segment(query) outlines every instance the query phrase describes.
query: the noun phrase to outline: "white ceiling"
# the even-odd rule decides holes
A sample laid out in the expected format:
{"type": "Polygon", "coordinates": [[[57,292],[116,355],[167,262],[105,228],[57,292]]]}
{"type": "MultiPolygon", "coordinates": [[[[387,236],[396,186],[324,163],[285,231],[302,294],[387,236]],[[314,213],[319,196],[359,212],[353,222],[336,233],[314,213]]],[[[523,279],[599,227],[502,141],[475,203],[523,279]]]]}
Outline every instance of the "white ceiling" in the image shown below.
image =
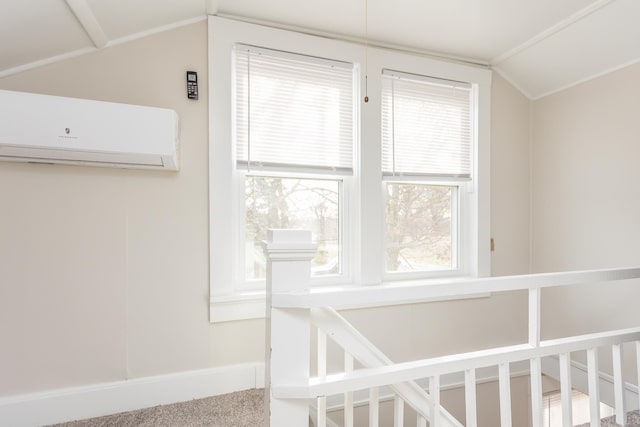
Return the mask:
{"type": "Polygon", "coordinates": [[[321,34],[331,34],[350,39],[363,39],[367,21],[369,39],[376,44],[403,47],[437,55],[489,65],[510,81],[530,98],[536,99],[640,60],[640,0],[315,0],[38,0],[0,0],[0,78],[27,69],[113,45],[155,32],[203,19],[208,13],[237,17],[289,27],[297,27],[321,34]],[[365,22],[365,6],[368,1],[368,18],[365,22]]]}

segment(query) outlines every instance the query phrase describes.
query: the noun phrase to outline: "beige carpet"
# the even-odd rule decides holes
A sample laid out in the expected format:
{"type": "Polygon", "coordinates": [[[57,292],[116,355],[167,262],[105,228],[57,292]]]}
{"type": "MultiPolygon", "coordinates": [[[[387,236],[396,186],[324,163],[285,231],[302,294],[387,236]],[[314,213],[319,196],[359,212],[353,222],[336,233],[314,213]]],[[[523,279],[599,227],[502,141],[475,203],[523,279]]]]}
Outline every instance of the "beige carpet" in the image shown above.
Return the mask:
{"type": "Polygon", "coordinates": [[[91,419],[58,424],[54,427],[187,427],[263,427],[263,389],[237,392],[230,394],[169,405],[165,405],[134,411],[91,419]]]}
{"type": "MultiPolygon", "coordinates": [[[[637,411],[627,412],[627,420],[625,421],[628,423],[623,426],[625,427],[640,427],[640,413],[637,411]]],[[[611,416],[603,419],[602,418],[601,427],[615,427],[620,425],[615,422],[615,417],[611,416]]],[[[588,423],[576,427],[589,427],[588,423]]]]}
{"type": "MultiPolygon", "coordinates": [[[[107,416],[58,424],[48,427],[263,427],[263,389],[253,389],[224,395],[161,406],[107,416]]],[[[626,427],[640,427],[640,414],[637,410],[628,413],[626,427]]],[[[615,422],[613,417],[602,419],[602,427],[610,427],[619,426],[615,422]]],[[[589,427],[588,423],[577,427],[589,427]]]]}

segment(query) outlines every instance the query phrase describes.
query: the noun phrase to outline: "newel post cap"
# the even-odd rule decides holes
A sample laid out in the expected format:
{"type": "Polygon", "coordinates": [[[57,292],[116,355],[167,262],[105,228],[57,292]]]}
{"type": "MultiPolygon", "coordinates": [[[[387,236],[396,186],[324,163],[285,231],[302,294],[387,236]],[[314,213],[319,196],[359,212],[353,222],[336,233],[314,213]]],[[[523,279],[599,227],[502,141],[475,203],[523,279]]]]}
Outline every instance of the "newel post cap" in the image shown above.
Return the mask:
{"type": "Polygon", "coordinates": [[[307,230],[279,229],[269,229],[267,232],[267,240],[263,242],[263,247],[267,258],[273,261],[286,260],[310,261],[315,256],[317,245],[312,242],[311,231],[307,230]]]}

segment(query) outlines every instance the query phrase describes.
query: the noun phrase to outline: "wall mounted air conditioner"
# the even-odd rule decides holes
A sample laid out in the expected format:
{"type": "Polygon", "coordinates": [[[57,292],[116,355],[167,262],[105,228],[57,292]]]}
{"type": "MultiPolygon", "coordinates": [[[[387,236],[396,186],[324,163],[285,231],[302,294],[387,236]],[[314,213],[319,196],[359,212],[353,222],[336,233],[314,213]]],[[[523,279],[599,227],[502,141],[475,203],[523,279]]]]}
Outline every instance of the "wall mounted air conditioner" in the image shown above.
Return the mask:
{"type": "Polygon", "coordinates": [[[0,160],[40,163],[55,163],[149,169],[178,170],[178,116],[173,110],[72,98],[0,90],[0,160]]]}

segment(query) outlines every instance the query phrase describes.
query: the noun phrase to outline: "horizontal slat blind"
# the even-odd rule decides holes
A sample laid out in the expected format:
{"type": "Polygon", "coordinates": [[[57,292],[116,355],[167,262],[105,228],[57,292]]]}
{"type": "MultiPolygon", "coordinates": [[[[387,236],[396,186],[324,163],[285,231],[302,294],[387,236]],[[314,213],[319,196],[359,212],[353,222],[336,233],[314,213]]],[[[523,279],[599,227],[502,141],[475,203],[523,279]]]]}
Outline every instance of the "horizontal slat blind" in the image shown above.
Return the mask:
{"type": "Polygon", "coordinates": [[[242,45],[237,45],[235,51],[235,134],[237,163],[239,167],[260,168],[278,168],[352,173],[354,137],[354,77],[353,64],[350,64],[242,45]]]}
{"type": "Polygon", "coordinates": [[[472,89],[470,84],[448,81],[385,70],[383,74],[382,99],[382,166],[384,175],[418,176],[428,176],[448,178],[471,178],[472,138],[472,89]]]}

